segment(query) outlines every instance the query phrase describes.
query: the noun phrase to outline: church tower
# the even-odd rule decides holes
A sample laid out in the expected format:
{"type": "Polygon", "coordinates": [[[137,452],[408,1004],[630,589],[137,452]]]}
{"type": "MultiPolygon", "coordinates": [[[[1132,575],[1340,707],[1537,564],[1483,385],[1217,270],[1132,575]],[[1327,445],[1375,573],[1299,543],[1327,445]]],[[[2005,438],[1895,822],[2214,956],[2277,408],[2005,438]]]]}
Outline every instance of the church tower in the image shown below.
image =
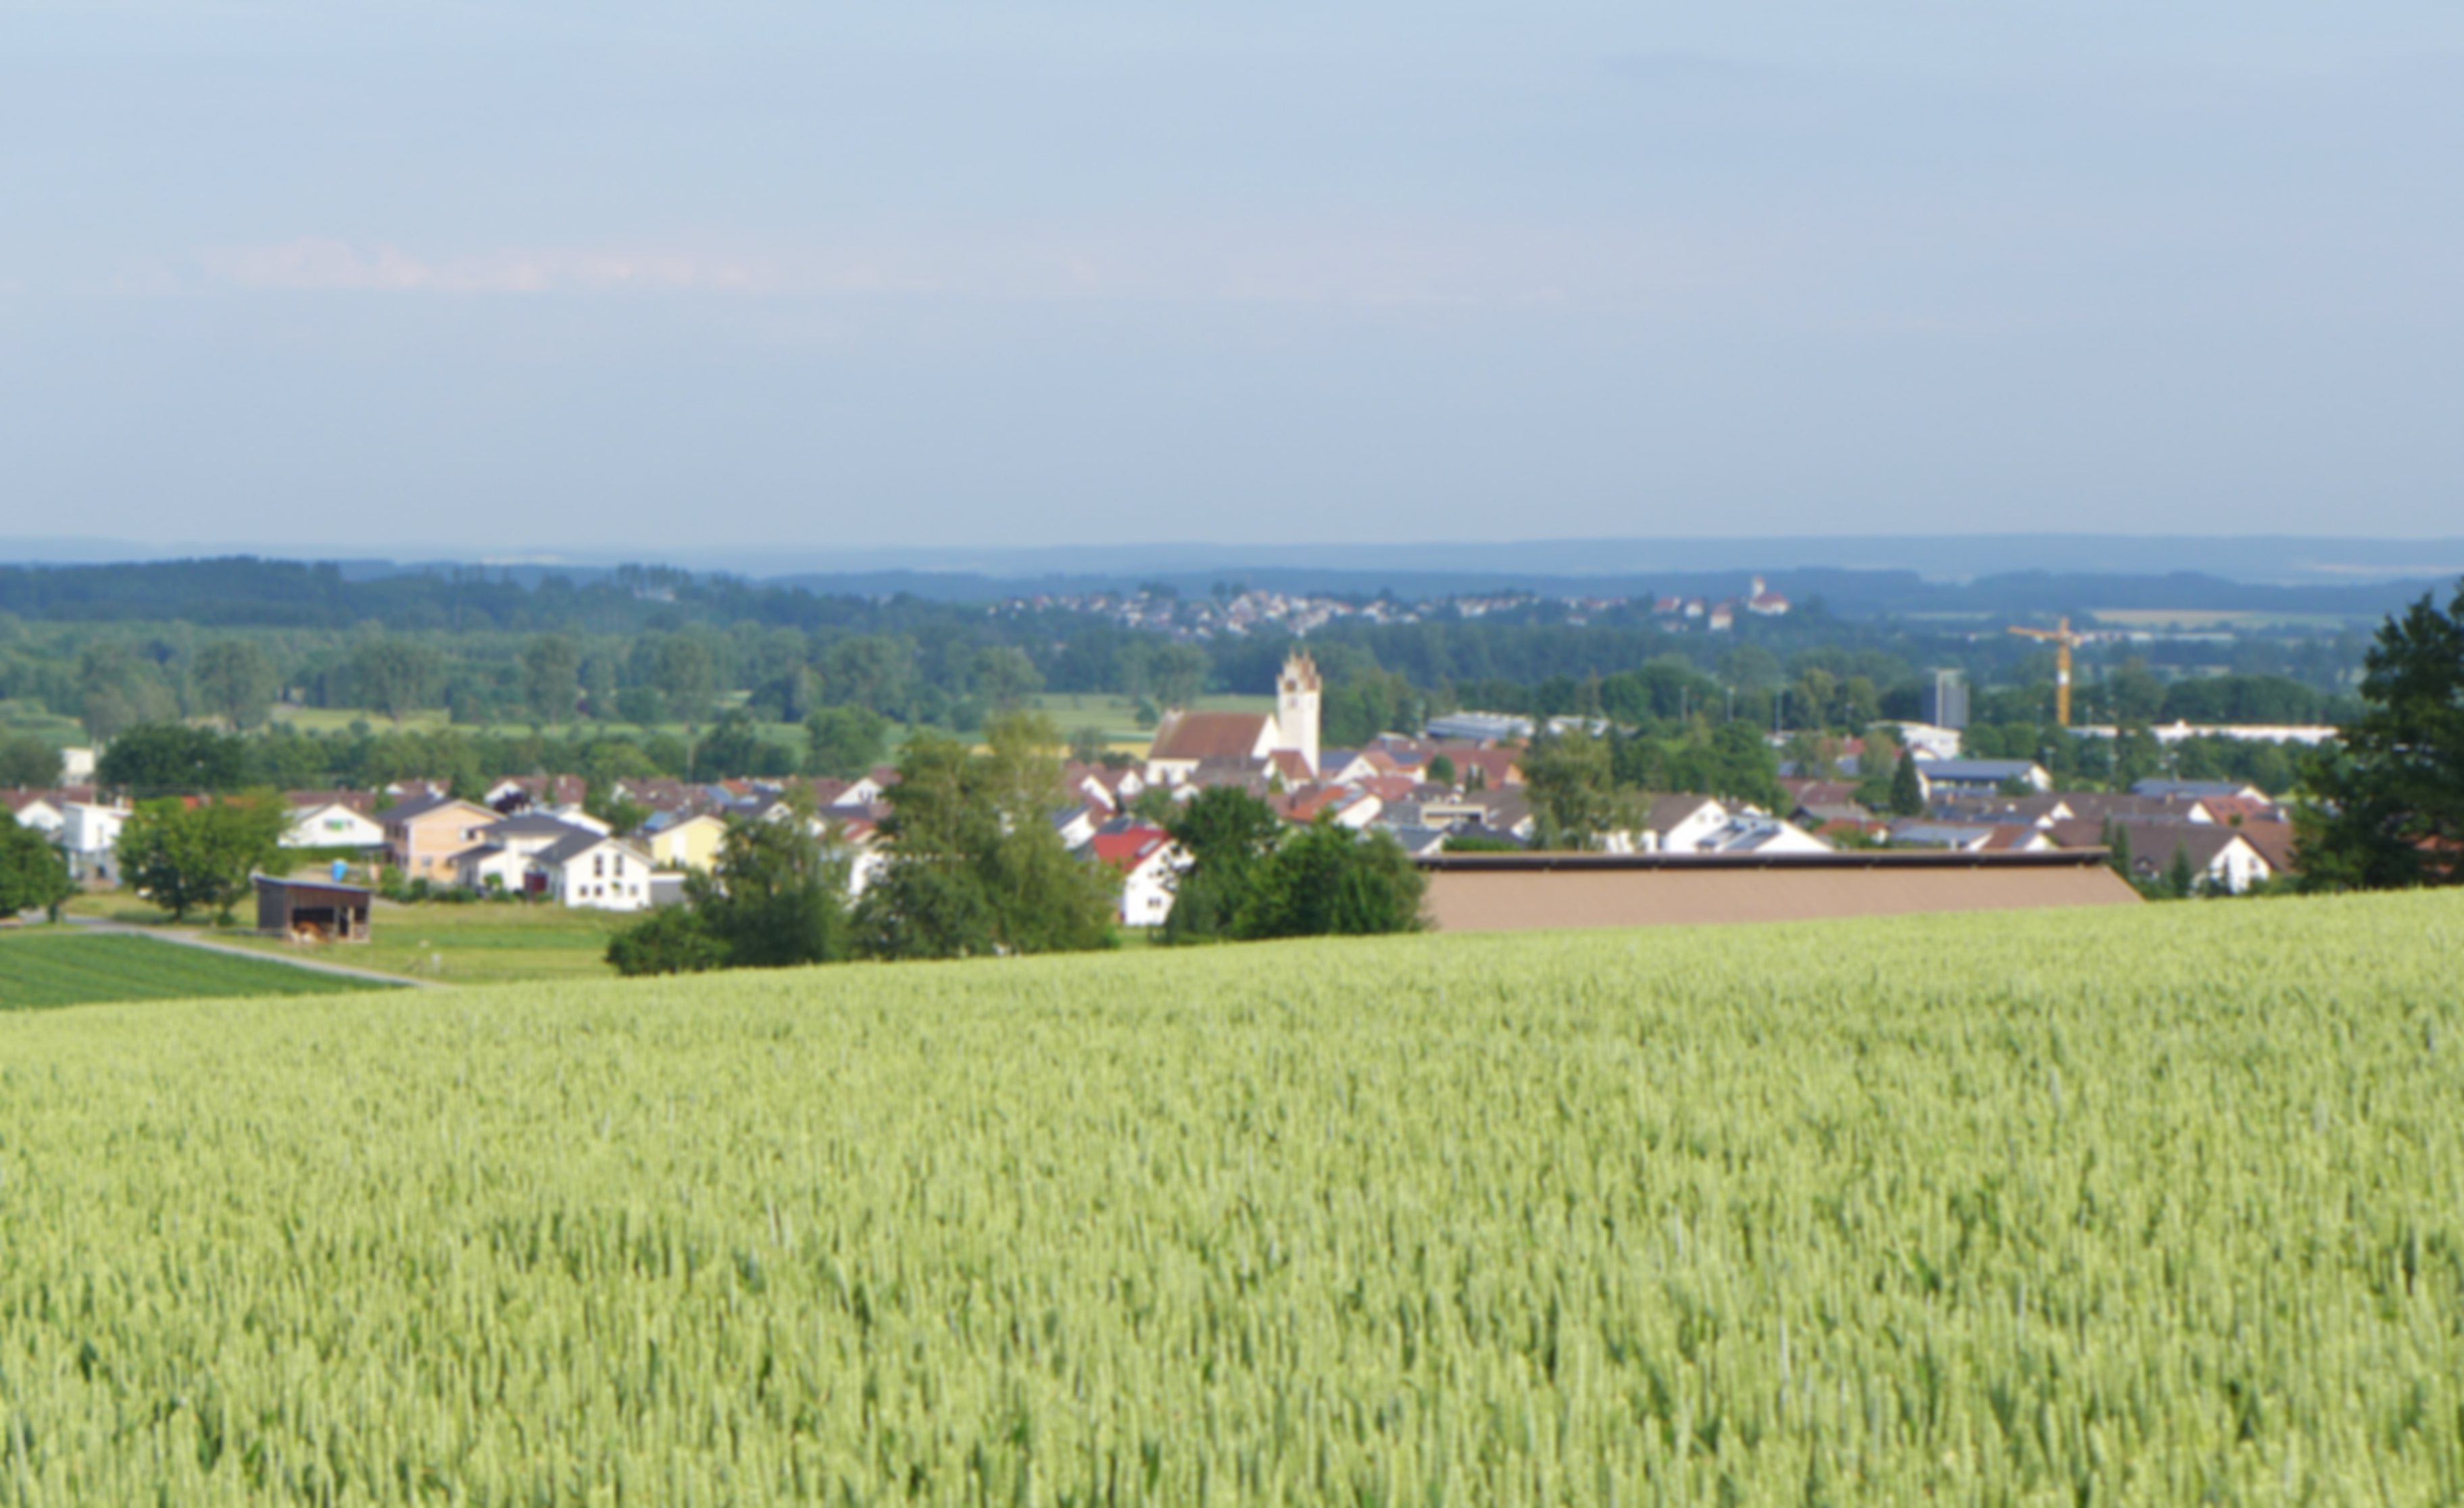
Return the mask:
{"type": "Polygon", "coordinates": [[[1280,735],[1279,747],[1298,752],[1313,776],[1319,771],[1320,740],[1321,681],[1311,655],[1296,647],[1288,657],[1277,682],[1277,719],[1280,735]]]}

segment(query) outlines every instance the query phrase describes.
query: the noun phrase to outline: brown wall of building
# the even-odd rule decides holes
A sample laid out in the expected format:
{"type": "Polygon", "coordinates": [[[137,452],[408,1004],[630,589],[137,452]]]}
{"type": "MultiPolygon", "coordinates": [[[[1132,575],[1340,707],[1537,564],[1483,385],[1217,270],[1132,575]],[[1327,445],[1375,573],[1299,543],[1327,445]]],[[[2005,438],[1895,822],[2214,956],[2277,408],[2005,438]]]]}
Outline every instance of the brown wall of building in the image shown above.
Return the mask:
{"type": "Polygon", "coordinates": [[[1429,875],[1427,911],[1440,929],[1464,931],[1772,921],[1966,910],[2138,904],[2140,897],[2108,867],[2096,864],[2059,867],[1966,867],[1684,868],[1441,869],[1429,875]]]}

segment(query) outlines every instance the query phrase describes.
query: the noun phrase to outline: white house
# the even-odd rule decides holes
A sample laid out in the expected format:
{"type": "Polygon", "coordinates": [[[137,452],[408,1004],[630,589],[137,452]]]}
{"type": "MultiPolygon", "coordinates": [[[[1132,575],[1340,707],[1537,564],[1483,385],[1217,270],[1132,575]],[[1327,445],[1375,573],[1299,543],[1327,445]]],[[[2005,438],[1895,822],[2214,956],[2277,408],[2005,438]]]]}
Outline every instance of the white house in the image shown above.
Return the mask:
{"type": "Polygon", "coordinates": [[[1179,848],[1161,828],[1125,823],[1114,830],[1097,833],[1091,841],[1094,858],[1118,873],[1123,884],[1118,916],[1126,926],[1158,927],[1168,919],[1174,900],[1177,875],[1189,864],[1179,848]]]}
{"type": "Polygon", "coordinates": [[[1642,852],[1682,853],[1699,851],[1704,843],[1731,820],[1731,813],[1718,798],[1698,795],[1664,795],[1653,797],[1634,847],[1642,852]]]}
{"type": "Polygon", "coordinates": [[[283,847],[379,849],[385,844],[385,828],[373,818],[340,801],[324,801],[294,806],[291,823],[280,841],[283,847]]]}
{"type": "Polygon", "coordinates": [[[605,837],[604,833],[574,825],[543,813],[532,812],[503,819],[474,830],[473,845],[452,857],[454,879],[464,887],[475,890],[498,889],[509,893],[548,894],[553,888],[553,879],[541,858],[547,851],[579,837],[605,837]]]}
{"type": "Polygon", "coordinates": [[[864,838],[849,837],[842,853],[847,863],[847,892],[850,901],[860,900],[872,884],[879,879],[888,865],[890,857],[884,844],[871,840],[868,833],[864,838]]]}
{"type": "Polygon", "coordinates": [[[2169,876],[2177,852],[2188,855],[2194,877],[2208,888],[2236,895],[2272,877],[2274,871],[2262,854],[2236,829],[2218,824],[2140,822],[2126,824],[2134,876],[2144,882],[2157,882],[2169,876]]]}
{"type": "Polygon", "coordinates": [[[1822,840],[1786,820],[1759,813],[1738,813],[1684,851],[1710,854],[1775,854],[1826,853],[1834,851],[1822,840]]]}
{"type": "Polygon", "coordinates": [[[56,839],[65,823],[65,799],[33,792],[0,792],[0,801],[19,824],[41,833],[47,837],[56,839]]]}
{"type": "Polygon", "coordinates": [[[1074,851],[1092,840],[1099,826],[1111,818],[1110,808],[1089,802],[1072,805],[1055,813],[1052,818],[1052,824],[1062,840],[1064,846],[1074,851]]]}
{"type": "Polygon", "coordinates": [[[1928,723],[1911,721],[1895,724],[1901,745],[1913,753],[1921,765],[1927,760],[1955,760],[1963,755],[1963,736],[1960,731],[1928,723]]]}
{"type": "Polygon", "coordinates": [[[133,814],[129,808],[71,800],[62,809],[63,821],[57,839],[66,856],[73,879],[117,885],[121,874],[116,848],[122,828],[133,814]]]}
{"type": "Polygon", "coordinates": [[[564,906],[626,911],[644,909],[651,904],[652,861],[647,853],[627,841],[585,831],[576,831],[573,836],[538,854],[533,862],[548,878],[548,892],[564,906]]]}
{"type": "Polygon", "coordinates": [[[885,785],[877,774],[867,774],[847,783],[844,788],[824,803],[826,807],[847,809],[867,808],[882,800],[886,793],[885,785]]]}

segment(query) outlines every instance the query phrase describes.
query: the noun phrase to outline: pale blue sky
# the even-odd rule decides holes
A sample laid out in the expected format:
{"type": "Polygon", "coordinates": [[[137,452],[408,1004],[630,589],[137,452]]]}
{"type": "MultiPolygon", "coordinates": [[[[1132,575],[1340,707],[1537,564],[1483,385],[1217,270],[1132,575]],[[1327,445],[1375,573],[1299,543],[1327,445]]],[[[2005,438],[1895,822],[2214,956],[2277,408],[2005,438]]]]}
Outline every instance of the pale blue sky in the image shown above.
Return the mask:
{"type": "Polygon", "coordinates": [[[52,534],[454,551],[576,544],[869,545],[2095,530],[2431,535],[2463,527],[2464,7],[2409,2],[1403,5],[807,5],[0,2],[0,536],[52,534]]]}

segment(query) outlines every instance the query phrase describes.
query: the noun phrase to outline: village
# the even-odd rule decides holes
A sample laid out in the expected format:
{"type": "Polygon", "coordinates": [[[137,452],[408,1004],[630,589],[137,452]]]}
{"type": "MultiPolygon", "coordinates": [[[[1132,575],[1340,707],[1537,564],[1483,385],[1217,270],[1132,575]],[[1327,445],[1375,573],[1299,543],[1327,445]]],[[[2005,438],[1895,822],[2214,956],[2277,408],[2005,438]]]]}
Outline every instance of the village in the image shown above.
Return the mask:
{"type": "Polygon", "coordinates": [[[1743,595],[1725,598],[1659,594],[1638,599],[1613,593],[1546,594],[1525,591],[1447,594],[1400,601],[1386,594],[1369,598],[1224,586],[1206,596],[1188,596],[1159,585],[1132,592],[1048,593],[1008,598],[993,611],[1013,616],[1060,609],[1186,643],[1265,634],[1301,636],[1345,620],[1373,624],[1407,624],[1443,621],[1508,620],[1546,613],[1577,627],[1598,617],[1623,613],[1643,616],[1667,631],[1728,632],[1742,614],[1776,619],[1791,612],[1791,601],[1756,575],[1743,595]]]}
{"type": "MultiPolygon", "coordinates": [[[[1165,926],[1189,860],[1171,831],[1175,811],[1199,792],[1228,786],[1260,799],[1288,825],[1324,823],[1390,840],[1424,865],[1449,855],[1518,853],[1551,846],[1667,861],[1764,859],[1883,851],[1987,855],[2097,851],[2148,893],[2243,895],[2295,873],[2294,827],[2285,807],[2255,787],[2229,780],[2144,779],[2124,791],[2063,791],[2036,761],[1964,757],[1959,729],[1918,721],[1890,725],[1884,760],[1906,762],[1893,811],[1867,804],[1866,737],[1829,741],[1819,769],[1779,765],[1784,802],[1759,804],[1695,791],[1642,792],[1573,843],[1549,830],[1548,792],[1531,783],[1533,741],[1610,732],[1597,721],[1455,712],[1344,749],[1321,743],[1322,683],[1311,656],[1295,650],[1279,675],[1273,710],[1167,711],[1144,753],[1065,760],[1050,821],[1067,850],[1111,874],[1117,924],[1134,931],[1165,926]]],[[[692,781],[671,776],[622,777],[596,802],[579,775],[512,776],[457,795],[443,780],[410,777],[371,789],[290,791],[282,849],[322,866],[326,880],[407,899],[451,894],[609,912],[639,912],[681,900],[687,875],[712,870],[731,824],[795,821],[845,863],[849,901],[860,898],[886,860],[892,765],[855,777],[784,776],[692,781]]],[[[120,837],[134,805],[88,781],[0,794],[13,819],[57,846],[78,885],[105,888],[121,883],[120,837]]],[[[1928,697],[1929,709],[1958,719],[1956,687],[1928,697]]],[[[281,929],[310,939],[331,934],[269,910],[281,929]]],[[[75,770],[91,776],[91,752],[77,750],[75,770]]],[[[2302,738],[2309,730],[2260,730],[2265,736],[2302,738]]]]}

